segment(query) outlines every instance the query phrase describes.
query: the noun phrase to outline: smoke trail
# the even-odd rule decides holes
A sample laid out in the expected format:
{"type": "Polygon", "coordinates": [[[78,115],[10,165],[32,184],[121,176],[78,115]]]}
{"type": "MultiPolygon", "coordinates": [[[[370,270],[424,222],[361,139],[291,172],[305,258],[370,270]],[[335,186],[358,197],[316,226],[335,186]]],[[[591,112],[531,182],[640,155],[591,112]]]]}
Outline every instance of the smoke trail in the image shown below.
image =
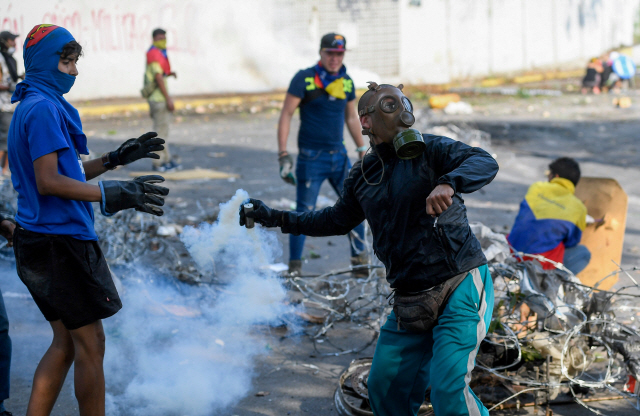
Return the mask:
{"type": "Polygon", "coordinates": [[[221,205],[217,223],[186,228],[181,238],[203,272],[212,272],[215,268],[217,278],[225,281],[224,290],[217,290],[209,286],[195,287],[182,284],[170,277],[157,276],[153,271],[132,267],[126,272],[132,274],[123,279],[123,310],[107,322],[107,355],[105,365],[109,394],[107,413],[139,415],[159,414],[202,415],[218,412],[245,396],[251,387],[253,360],[266,351],[267,337],[256,333],[254,325],[279,323],[290,307],[283,305],[286,293],[275,273],[260,268],[280,254],[281,249],[274,234],[258,227],[250,231],[238,225],[238,206],[249,194],[239,189],[229,202],[221,205]]]}

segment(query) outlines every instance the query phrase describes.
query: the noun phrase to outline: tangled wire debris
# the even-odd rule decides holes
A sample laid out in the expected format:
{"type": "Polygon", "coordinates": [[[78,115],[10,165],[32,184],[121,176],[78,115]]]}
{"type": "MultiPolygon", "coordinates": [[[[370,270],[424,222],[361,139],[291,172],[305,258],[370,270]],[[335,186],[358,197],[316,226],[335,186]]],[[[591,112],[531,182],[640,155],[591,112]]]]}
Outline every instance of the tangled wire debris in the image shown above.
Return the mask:
{"type": "MultiPolygon", "coordinates": [[[[472,230],[481,242],[494,281],[495,301],[492,322],[478,352],[476,371],[470,385],[482,401],[493,406],[489,410],[520,408],[523,395],[532,395],[535,406],[553,402],[561,394],[569,395],[576,402],[598,415],[607,415],[588,403],[603,399],[595,394],[601,391],[610,395],[605,398],[624,400],[640,411],[640,333],[637,327],[640,316],[640,285],[632,274],[640,268],[620,269],[601,279],[594,287],[586,286],[562,265],[540,256],[512,252],[504,236],[481,224],[472,224],[472,230]],[[609,291],[599,289],[598,284],[618,274],[625,274],[633,284],[609,291]],[[546,271],[542,266],[544,262],[552,263],[556,269],[546,271]]],[[[373,252],[368,228],[364,244],[371,263],[312,277],[295,276],[286,278],[292,299],[306,306],[301,318],[320,326],[307,326],[307,332],[318,355],[358,354],[374,344],[391,309],[388,300],[391,291],[384,277],[383,267],[373,252]]],[[[152,217],[129,210],[113,217],[96,216],[96,227],[105,256],[112,265],[134,263],[143,257],[156,259],[179,279],[194,284],[211,283],[214,277],[199,274],[178,239],[164,238],[180,232],[180,226],[171,222],[170,216],[152,217]]],[[[0,182],[0,210],[13,215],[16,211],[16,195],[8,179],[0,182]]],[[[13,259],[13,252],[0,248],[0,258],[13,259]]]]}
{"type": "MultiPolygon", "coordinates": [[[[373,253],[368,225],[365,223],[366,229],[365,238],[361,240],[364,245],[367,256],[371,260],[369,264],[340,269],[319,276],[305,277],[296,276],[287,278],[295,300],[295,291],[300,295],[297,300],[304,306],[307,312],[301,317],[312,323],[321,324],[319,328],[310,328],[308,333],[318,354],[324,356],[333,355],[356,354],[366,349],[376,341],[381,327],[390,311],[387,299],[391,291],[381,271],[385,268],[373,253]],[[329,335],[339,322],[347,322],[353,325],[354,329],[371,333],[362,344],[354,346],[352,341],[357,337],[333,337],[329,335]],[[340,341],[348,343],[342,346],[340,341]]],[[[352,232],[353,245],[360,238],[356,233],[352,232]]]]}
{"type": "Polygon", "coordinates": [[[161,217],[146,215],[133,210],[123,211],[112,217],[107,217],[96,214],[95,219],[96,232],[100,237],[100,244],[106,259],[111,266],[125,265],[143,260],[164,271],[180,280],[190,284],[211,283],[213,276],[203,276],[196,268],[182,243],[175,237],[182,232],[182,226],[173,222],[170,210],[165,208],[165,215],[161,217]]]}
{"type": "MultiPolygon", "coordinates": [[[[636,409],[640,409],[637,381],[640,377],[640,334],[638,330],[640,287],[629,273],[638,269],[620,270],[612,274],[627,273],[635,284],[612,291],[606,291],[586,286],[561,264],[555,262],[556,270],[543,270],[541,262],[550,261],[540,256],[512,253],[504,235],[493,232],[483,224],[473,224],[472,229],[482,244],[494,282],[495,302],[492,322],[477,357],[477,367],[470,385],[481,399],[495,410],[520,407],[520,395],[531,394],[536,405],[552,402],[561,394],[571,395],[575,401],[598,415],[606,414],[586,403],[599,399],[582,397],[606,391],[609,398],[624,399],[636,409]]],[[[289,279],[292,289],[299,291],[304,305],[310,310],[323,311],[325,315],[313,316],[309,320],[321,325],[310,330],[309,334],[319,355],[337,355],[360,352],[374,343],[391,308],[387,299],[391,291],[380,271],[382,266],[374,263],[363,267],[369,270],[368,277],[345,276],[354,268],[339,270],[314,278],[295,277],[289,279]],[[353,330],[370,332],[361,346],[341,345],[344,337],[336,328],[339,322],[351,323],[349,340],[357,339],[353,330]]],[[[373,259],[370,244],[365,240],[365,246],[373,259]]]]}
{"type": "MultiPolygon", "coordinates": [[[[150,216],[133,210],[122,211],[111,217],[105,217],[97,211],[95,217],[95,229],[100,238],[99,243],[110,266],[126,265],[145,260],[151,262],[156,267],[165,271],[181,280],[191,284],[200,283],[209,283],[210,277],[203,276],[196,269],[188,256],[184,247],[175,236],[181,232],[182,227],[173,222],[170,208],[165,207],[165,215],[161,217],[150,216]]],[[[0,212],[14,217],[17,210],[17,195],[9,178],[3,178],[0,182],[0,212]]],[[[6,248],[6,243],[1,243],[0,248],[0,259],[14,261],[13,249],[6,248]]]]}

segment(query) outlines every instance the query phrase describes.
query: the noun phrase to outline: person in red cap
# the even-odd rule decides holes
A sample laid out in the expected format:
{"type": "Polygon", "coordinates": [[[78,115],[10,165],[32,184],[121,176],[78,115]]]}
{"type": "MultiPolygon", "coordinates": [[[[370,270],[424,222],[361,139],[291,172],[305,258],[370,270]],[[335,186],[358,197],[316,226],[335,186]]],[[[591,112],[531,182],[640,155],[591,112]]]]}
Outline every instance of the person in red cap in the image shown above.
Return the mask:
{"type": "Polygon", "coordinates": [[[11,103],[11,97],[19,80],[25,76],[18,74],[16,61],[13,55],[16,49],[16,39],[19,35],[3,30],[0,34],[0,164],[2,167],[2,173],[7,175],[8,171],[7,144],[7,138],[12,116],[16,105],[11,103]]]}
{"type": "MultiPolygon", "coordinates": [[[[4,30],[0,35],[0,166],[2,166],[2,173],[6,174],[8,170],[7,141],[9,128],[15,107],[11,102],[11,97],[20,78],[25,77],[18,75],[16,61],[12,56],[15,52],[17,34],[4,30]]],[[[0,416],[11,416],[10,412],[5,409],[3,402],[9,398],[10,384],[10,369],[12,346],[9,334],[9,322],[2,295],[0,290],[0,416]]],[[[7,239],[8,246],[12,246],[12,238],[15,227],[15,221],[0,214],[0,234],[7,239]]]]}
{"type": "MultiPolygon", "coordinates": [[[[10,373],[12,349],[12,345],[9,333],[9,322],[1,290],[0,293],[0,416],[12,416],[12,413],[6,410],[4,403],[10,396],[10,373]]],[[[0,213],[0,235],[6,239],[8,248],[13,245],[13,235],[15,228],[15,220],[5,213],[0,213]]]]}
{"type": "MultiPolygon", "coordinates": [[[[346,40],[344,36],[330,32],[322,37],[320,47],[320,61],[314,66],[299,71],[292,80],[286,95],[278,125],[278,156],[281,177],[286,182],[297,186],[296,201],[298,212],[313,212],[322,183],[327,179],[339,196],[351,166],[343,140],[343,132],[345,123],[356,145],[361,159],[367,149],[362,138],[358,115],[355,106],[355,90],[353,82],[347,73],[343,61],[346,49],[346,40]],[[293,115],[298,106],[300,110],[300,128],[298,134],[298,146],[299,150],[295,175],[293,171],[293,159],[286,149],[293,115]]],[[[351,250],[351,264],[356,265],[368,263],[363,246],[364,227],[361,223],[349,235],[351,250]]],[[[292,236],[290,238],[290,247],[289,274],[300,276],[305,235],[292,236]]]]}

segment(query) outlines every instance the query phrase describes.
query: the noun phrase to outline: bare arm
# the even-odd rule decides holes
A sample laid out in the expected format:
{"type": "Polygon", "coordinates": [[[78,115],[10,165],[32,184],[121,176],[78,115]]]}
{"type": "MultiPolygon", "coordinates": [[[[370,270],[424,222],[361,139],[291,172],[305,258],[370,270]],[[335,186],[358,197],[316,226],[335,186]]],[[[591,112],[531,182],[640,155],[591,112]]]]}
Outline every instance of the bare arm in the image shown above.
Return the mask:
{"type": "Polygon", "coordinates": [[[163,74],[160,73],[156,73],[154,78],[158,87],[165,98],[167,105],[167,109],[170,111],[174,111],[174,105],[172,100],[168,93],[165,82],[163,74]]]}
{"type": "Polygon", "coordinates": [[[287,93],[285,98],[278,125],[277,138],[278,136],[278,149],[279,155],[283,152],[287,153],[287,143],[291,124],[291,120],[296,109],[301,102],[301,98],[295,96],[291,94],[287,93]]]}
{"type": "Polygon", "coordinates": [[[34,170],[38,192],[44,196],[56,196],[65,199],[92,202],[100,202],[102,199],[100,188],[95,185],[91,185],[65,176],[58,173],[58,156],[57,152],[52,152],[39,158],[34,161],[34,170]]]}
{"type": "Polygon", "coordinates": [[[83,162],[83,166],[85,173],[86,180],[90,180],[108,171],[104,166],[101,158],[96,158],[98,159],[93,159],[89,161],[83,162]]]}
{"type": "MultiPolygon", "coordinates": [[[[345,110],[345,121],[347,125],[349,132],[358,148],[364,146],[364,141],[361,133],[362,129],[355,105],[355,100],[352,100],[347,103],[345,110]]],[[[359,154],[361,160],[364,156],[365,152],[360,151],[359,154]]]]}

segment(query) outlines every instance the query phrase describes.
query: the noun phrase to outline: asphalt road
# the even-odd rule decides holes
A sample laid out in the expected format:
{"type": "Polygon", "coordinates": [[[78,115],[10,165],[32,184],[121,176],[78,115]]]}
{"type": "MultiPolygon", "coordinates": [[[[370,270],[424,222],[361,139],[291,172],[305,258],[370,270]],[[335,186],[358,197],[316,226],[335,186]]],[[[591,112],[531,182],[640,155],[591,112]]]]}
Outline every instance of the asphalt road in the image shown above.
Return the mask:
{"type": "MultiPolygon", "coordinates": [[[[581,114],[547,118],[535,111],[535,118],[528,108],[539,105],[554,111],[572,104],[563,97],[544,105],[540,100],[514,104],[507,99],[473,102],[481,110],[474,116],[453,117],[435,113],[423,113],[420,127],[449,122],[462,122],[489,131],[493,136],[490,151],[496,154],[500,165],[500,172],[492,184],[465,198],[471,221],[480,221],[497,231],[507,231],[512,224],[520,202],[531,182],[544,179],[545,166],[556,156],[572,156],[580,161],[584,175],[616,178],[629,195],[629,205],[623,262],[623,266],[640,265],[640,190],[637,145],[637,135],[640,125],[629,112],[620,118],[607,107],[601,117],[584,121],[584,105],[580,106],[581,114]],[[510,109],[510,114],[499,113],[506,108],[510,109]]],[[[226,201],[241,187],[252,196],[284,208],[295,199],[295,189],[279,180],[275,140],[277,114],[255,114],[200,115],[180,116],[172,127],[170,142],[174,153],[179,155],[185,168],[201,167],[240,174],[240,178],[232,180],[196,180],[166,183],[172,190],[166,202],[171,216],[178,223],[194,223],[217,216],[218,204],[226,201]]],[[[333,396],[339,375],[353,358],[373,355],[373,346],[356,355],[319,356],[308,338],[274,331],[269,331],[269,351],[256,359],[249,394],[217,414],[240,415],[334,415],[333,396]],[[255,395],[266,391],[269,395],[255,395]]],[[[7,261],[0,264],[0,281],[11,324],[10,332],[13,340],[12,393],[5,406],[16,415],[25,414],[32,376],[38,361],[48,346],[51,331],[15,275],[15,266],[7,261]]],[[[116,147],[119,143],[150,129],[150,120],[122,118],[84,123],[91,150],[97,154],[116,147]]],[[[348,243],[345,237],[307,238],[304,269],[308,273],[320,273],[349,266],[348,243]],[[310,259],[309,252],[314,250],[318,258],[310,259]]],[[[345,323],[334,330],[333,337],[344,346],[365,344],[370,334],[345,323]]],[[[57,416],[78,414],[73,393],[71,371],[52,415],[57,416]]],[[[640,414],[620,401],[597,405],[611,414],[627,416],[640,414]]],[[[139,163],[107,174],[107,178],[126,179],[132,170],[149,170],[150,162],[139,163]]],[[[591,413],[577,405],[566,405],[553,408],[556,415],[586,415],[591,413]]],[[[331,203],[337,197],[326,183],[321,190],[324,203],[331,203]]],[[[108,383],[114,376],[107,373],[107,390],[114,393],[117,388],[108,383]]],[[[280,233],[278,237],[287,253],[288,238],[280,233]]],[[[350,154],[355,158],[354,144],[346,141],[350,154]]],[[[604,108],[609,103],[603,99],[592,105],[604,108]]],[[[288,148],[295,151],[295,139],[288,148]]],[[[285,255],[279,259],[286,263],[285,255]]]]}

